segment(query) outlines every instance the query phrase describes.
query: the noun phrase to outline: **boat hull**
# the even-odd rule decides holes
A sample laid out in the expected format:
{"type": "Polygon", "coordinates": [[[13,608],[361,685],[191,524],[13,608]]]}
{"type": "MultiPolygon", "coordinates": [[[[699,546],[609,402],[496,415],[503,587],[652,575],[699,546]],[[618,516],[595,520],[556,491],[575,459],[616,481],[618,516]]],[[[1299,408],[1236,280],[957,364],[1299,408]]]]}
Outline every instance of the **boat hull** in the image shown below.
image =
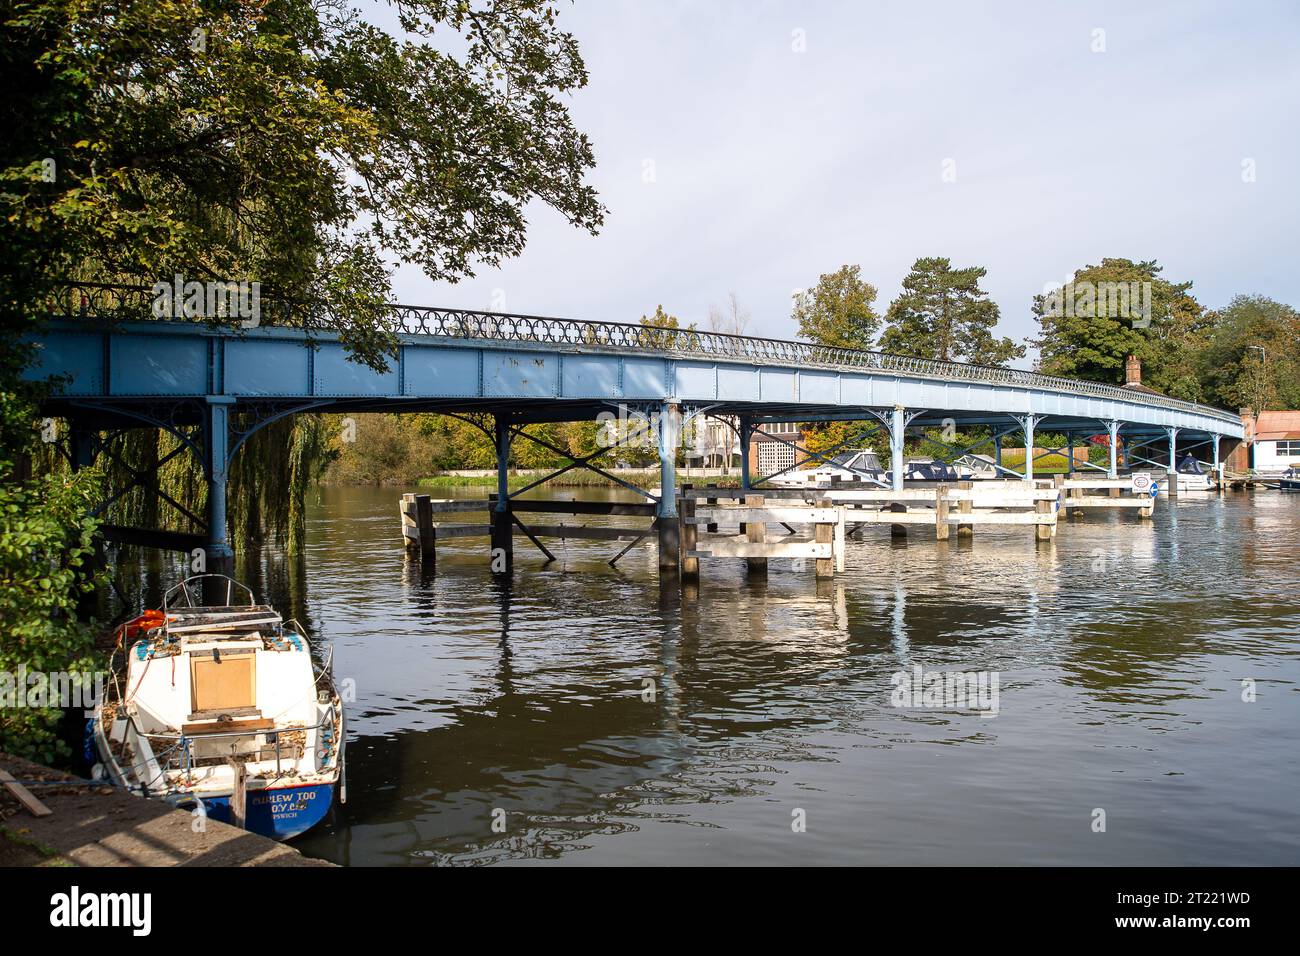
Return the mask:
{"type": "MultiPolygon", "coordinates": [[[[275,840],[288,840],[305,832],[323,819],[332,804],[335,784],[321,784],[251,790],[246,794],[245,829],[275,840]]],[[[229,795],[206,795],[186,794],[169,797],[167,801],[185,809],[193,809],[196,799],[201,799],[206,817],[224,823],[233,823],[229,795]]]]}

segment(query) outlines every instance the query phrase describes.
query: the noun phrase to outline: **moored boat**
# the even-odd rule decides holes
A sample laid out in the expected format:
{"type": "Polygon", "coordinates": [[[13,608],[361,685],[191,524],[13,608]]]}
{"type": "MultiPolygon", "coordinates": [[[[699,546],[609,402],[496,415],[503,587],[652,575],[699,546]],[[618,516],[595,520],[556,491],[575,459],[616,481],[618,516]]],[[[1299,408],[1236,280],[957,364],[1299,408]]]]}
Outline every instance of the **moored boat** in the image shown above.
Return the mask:
{"type": "Polygon", "coordinates": [[[327,814],[337,789],[344,800],[345,727],[342,702],[333,681],[331,662],[315,663],[306,634],[295,621],[284,621],[271,606],[255,604],[251,591],[225,576],[207,574],[189,578],[167,592],[162,610],[148,611],[121,627],[110,667],[111,679],[93,717],[93,738],[104,777],[136,794],[161,800],[223,822],[233,822],[242,803],[245,829],[276,839],[288,839],[308,830],[327,814]],[[225,603],[204,604],[201,593],[224,593],[225,603]]]}

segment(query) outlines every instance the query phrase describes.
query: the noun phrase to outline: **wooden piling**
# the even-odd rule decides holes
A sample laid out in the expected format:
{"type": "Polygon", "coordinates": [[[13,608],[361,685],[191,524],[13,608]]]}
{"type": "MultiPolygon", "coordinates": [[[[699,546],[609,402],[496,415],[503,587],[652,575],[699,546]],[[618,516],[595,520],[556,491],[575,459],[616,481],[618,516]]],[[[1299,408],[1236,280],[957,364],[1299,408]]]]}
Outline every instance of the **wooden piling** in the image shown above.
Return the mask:
{"type": "MultiPolygon", "coordinates": [[[[820,544],[833,544],[836,525],[828,523],[819,523],[814,526],[814,542],[820,544]]],[[[835,558],[815,558],[815,579],[828,579],[833,578],[835,558]]],[[[829,501],[820,499],[817,503],[817,508],[831,508],[835,506],[829,501]]]]}
{"type": "MultiPolygon", "coordinates": [[[[1035,523],[1035,538],[1040,541],[1051,539],[1053,528],[1047,524],[1035,523]]],[[[1040,515],[1050,515],[1052,510],[1053,502],[1048,499],[1037,499],[1035,502],[1035,512],[1040,515]]]]}
{"type": "Polygon", "coordinates": [[[399,503],[399,512],[404,546],[410,551],[418,554],[423,559],[434,560],[436,556],[436,530],[433,524],[433,509],[430,495],[408,493],[403,495],[399,503]]]}
{"type": "MultiPolygon", "coordinates": [[[[696,512],[696,498],[683,496],[679,499],[678,508],[681,525],[681,577],[684,584],[699,581],[699,558],[691,555],[697,550],[698,534],[698,526],[693,523],[696,512]]],[[[684,491],[689,490],[692,486],[688,484],[683,486],[684,491]]]]}
{"type": "MultiPolygon", "coordinates": [[[[958,514],[968,514],[973,512],[973,499],[965,497],[958,502],[958,514]]],[[[958,523],[957,532],[959,538],[973,536],[974,524],[964,524],[958,523]]],[[[975,486],[971,480],[958,482],[957,488],[965,492],[971,492],[975,486]]]]}
{"type": "MultiPolygon", "coordinates": [[[[745,524],[745,530],[747,541],[753,543],[763,543],[765,539],[765,523],[752,521],[745,524]]],[[[766,575],[768,570],[768,560],[764,557],[759,558],[746,558],[748,573],[752,575],[766,575]]],[[[764,506],[764,497],[760,495],[748,495],[745,499],[746,506],[759,507],[764,506]]]]}
{"type": "Polygon", "coordinates": [[[948,520],[949,516],[949,510],[948,489],[946,485],[941,485],[936,488],[935,508],[936,516],[936,540],[948,540],[950,531],[948,520]]]}
{"type": "MultiPolygon", "coordinates": [[[[907,538],[907,533],[906,526],[902,524],[891,524],[890,529],[892,538],[907,538]]],[[[907,505],[897,502],[893,502],[889,508],[890,512],[895,513],[906,513],[907,509],[907,505]]]]}

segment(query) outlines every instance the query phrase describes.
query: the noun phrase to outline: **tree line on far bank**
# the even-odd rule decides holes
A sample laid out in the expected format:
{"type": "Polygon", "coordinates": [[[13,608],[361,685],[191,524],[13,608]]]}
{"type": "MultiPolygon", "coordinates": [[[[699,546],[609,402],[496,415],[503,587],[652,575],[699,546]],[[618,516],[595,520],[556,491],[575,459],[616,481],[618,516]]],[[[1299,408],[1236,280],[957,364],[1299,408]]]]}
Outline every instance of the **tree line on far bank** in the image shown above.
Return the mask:
{"type": "Polygon", "coordinates": [[[801,338],[831,346],[868,349],[921,358],[1003,366],[1025,356],[1029,343],[1039,351],[1035,369],[1045,374],[1117,385],[1123,384],[1126,357],[1133,354],[1142,362],[1143,384],[1171,397],[1233,409],[1300,407],[1300,313],[1290,306],[1259,295],[1238,295],[1222,308],[1209,308],[1194,298],[1191,281],[1170,281],[1158,262],[1111,258],[1077,269],[1064,293],[1035,295],[1030,306],[1040,333],[1023,345],[994,334],[1000,310],[979,285],[988,270],[977,266],[957,268],[945,257],[918,258],[902,284],[903,290],[882,315],[876,307],[877,288],[862,278],[859,265],[845,265],[820,277],[814,286],[796,297],[793,315],[801,338]],[[1122,298],[1097,291],[1110,288],[1124,289],[1122,298]]]}

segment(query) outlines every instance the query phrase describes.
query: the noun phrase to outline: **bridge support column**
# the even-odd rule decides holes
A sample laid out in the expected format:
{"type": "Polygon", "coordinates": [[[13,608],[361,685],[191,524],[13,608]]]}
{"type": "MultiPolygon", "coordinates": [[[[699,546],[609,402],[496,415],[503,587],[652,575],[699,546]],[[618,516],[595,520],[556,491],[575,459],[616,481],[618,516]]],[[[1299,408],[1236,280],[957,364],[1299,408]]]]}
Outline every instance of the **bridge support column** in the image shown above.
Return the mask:
{"type": "Polygon", "coordinates": [[[747,491],[751,488],[750,454],[753,425],[752,419],[748,416],[741,416],[739,420],[739,448],[741,460],[741,489],[747,491]]]}
{"type": "MultiPolygon", "coordinates": [[[[996,434],[993,439],[995,463],[1000,469],[1002,465],[1002,435],[996,434]]],[[[997,477],[1001,477],[1001,472],[999,469],[997,477]]]]}
{"type": "Polygon", "coordinates": [[[71,466],[74,472],[93,465],[98,451],[98,433],[81,427],[75,421],[71,425],[70,437],[71,453],[71,466]]]}
{"type": "MultiPolygon", "coordinates": [[[[227,496],[229,461],[229,410],[235,400],[222,396],[208,396],[205,442],[205,469],[208,481],[207,520],[207,538],[202,569],[211,573],[234,575],[234,553],[229,540],[227,524],[227,496]]],[[[217,602],[215,591],[221,591],[221,602],[225,600],[226,589],[217,582],[211,582],[212,596],[205,594],[204,600],[209,603],[217,602]]],[[[192,570],[199,571],[199,567],[192,566],[192,570]]]]}
{"type": "Polygon", "coordinates": [[[1023,432],[1025,444],[1025,459],[1023,476],[1025,480],[1032,481],[1034,476],[1034,431],[1036,424],[1042,421],[1042,417],[1029,413],[1021,416],[1015,416],[1016,420],[1020,425],[1023,432]]]}
{"type": "Polygon", "coordinates": [[[903,491],[905,470],[905,441],[906,421],[905,408],[901,405],[897,405],[893,408],[889,431],[891,454],[891,488],[895,491],[903,491]]]}
{"type": "Polygon", "coordinates": [[[1178,497],[1177,462],[1177,436],[1180,430],[1177,426],[1167,426],[1165,430],[1168,437],[1168,451],[1169,461],[1167,475],[1167,496],[1172,499],[1178,497]]]}
{"type": "Polygon", "coordinates": [[[1075,464],[1074,432],[1067,432],[1066,436],[1067,444],[1067,466],[1066,475],[1073,475],[1075,464]]]}
{"type": "Polygon", "coordinates": [[[1224,486],[1223,473],[1223,465],[1220,459],[1220,435],[1214,435],[1211,440],[1213,452],[1213,471],[1216,490],[1222,491],[1224,486]]]}
{"type": "Polygon", "coordinates": [[[508,478],[511,442],[510,421],[508,415],[494,415],[494,429],[497,475],[497,494],[495,506],[490,515],[490,554],[491,570],[496,573],[509,573],[513,568],[513,537],[508,478]]]}
{"type": "Polygon", "coordinates": [[[658,445],[661,477],[660,498],[657,509],[658,549],[658,567],[661,575],[677,575],[680,565],[680,522],[676,500],[675,461],[681,426],[681,407],[675,403],[665,402],[661,406],[658,424],[658,445]]]}
{"type": "Polygon", "coordinates": [[[1108,431],[1109,459],[1108,477],[1113,480],[1118,477],[1117,457],[1118,453],[1118,438],[1120,423],[1113,420],[1105,423],[1108,431]]]}

